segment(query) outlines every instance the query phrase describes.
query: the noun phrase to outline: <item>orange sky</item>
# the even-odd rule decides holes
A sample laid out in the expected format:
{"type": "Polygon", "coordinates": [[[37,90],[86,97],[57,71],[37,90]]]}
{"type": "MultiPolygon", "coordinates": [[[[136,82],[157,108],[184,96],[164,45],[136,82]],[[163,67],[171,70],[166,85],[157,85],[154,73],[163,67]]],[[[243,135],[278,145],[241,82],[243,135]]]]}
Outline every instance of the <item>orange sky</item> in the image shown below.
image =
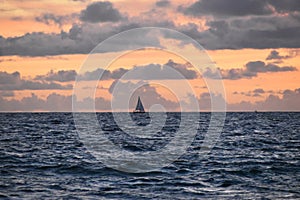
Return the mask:
{"type": "MultiPolygon", "coordinates": [[[[58,34],[62,31],[68,32],[71,26],[76,23],[81,24],[80,20],[76,15],[78,16],[80,12],[93,2],[98,1],[86,1],[86,2],[66,0],[44,1],[29,0],[24,2],[15,0],[9,1],[1,0],[0,26],[0,35],[5,38],[20,36],[33,32],[54,33],[58,34]],[[69,17],[61,26],[52,22],[48,24],[39,22],[35,19],[45,13],[51,13],[55,15],[65,16],[73,14],[76,17],[69,17]]],[[[256,97],[233,93],[245,93],[261,87],[265,91],[273,91],[278,93],[277,95],[281,96],[280,91],[297,89],[300,85],[300,57],[299,53],[289,58],[282,59],[280,63],[276,63],[279,67],[286,66],[292,66],[297,68],[297,71],[274,72],[260,73],[255,77],[235,80],[225,80],[223,81],[226,92],[227,103],[238,103],[242,101],[248,101],[252,102],[264,100],[270,93],[266,93],[256,97]]],[[[30,80],[39,75],[44,75],[48,73],[52,70],[56,72],[60,70],[75,70],[79,72],[80,68],[88,54],[62,54],[53,56],[48,55],[35,57],[14,55],[4,55],[0,56],[0,71],[10,73],[18,71],[23,79],[30,80]]],[[[125,0],[110,1],[115,9],[118,9],[120,13],[130,21],[137,20],[140,24],[143,19],[145,23],[152,18],[149,14],[154,9],[159,22],[160,15],[163,19],[168,19],[178,26],[186,26],[190,23],[198,24],[199,31],[208,29],[206,22],[212,16],[202,17],[196,17],[188,16],[176,10],[178,6],[189,5],[196,1],[172,1],[168,7],[163,8],[155,7],[156,1],[150,1],[144,0],[137,2],[125,0]]],[[[266,63],[271,63],[277,60],[266,60],[267,57],[274,48],[265,48],[261,49],[245,48],[236,50],[229,49],[211,50],[207,50],[207,53],[220,69],[227,70],[234,68],[238,68],[243,69],[248,62],[253,61],[262,61],[266,63]]],[[[126,54],[114,62],[110,69],[121,68],[130,68],[136,65],[144,65],[152,63],[164,64],[170,59],[178,63],[186,63],[183,59],[167,52],[157,51],[142,50],[132,53],[126,54]]],[[[18,90],[13,97],[4,97],[7,99],[16,99],[20,100],[24,97],[28,97],[33,92],[43,99],[53,92],[63,95],[71,95],[73,90],[18,90]]],[[[206,90],[200,88],[204,83],[202,79],[190,81],[198,96],[206,90]]],[[[275,50],[282,56],[289,56],[291,51],[300,52],[300,48],[276,48],[275,50]]],[[[114,58],[116,54],[112,52],[108,53],[103,53],[101,59],[110,60],[114,58]]],[[[171,100],[173,95],[169,95],[162,89],[157,88],[158,92],[171,100]]],[[[102,91],[100,97],[109,98],[109,93],[106,91],[102,91]]],[[[107,81],[105,87],[108,88],[112,81],[107,81]]],[[[180,81],[177,81],[178,87],[180,87],[180,81]]],[[[111,22],[106,22],[102,24],[108,24],[111,22]]]]}

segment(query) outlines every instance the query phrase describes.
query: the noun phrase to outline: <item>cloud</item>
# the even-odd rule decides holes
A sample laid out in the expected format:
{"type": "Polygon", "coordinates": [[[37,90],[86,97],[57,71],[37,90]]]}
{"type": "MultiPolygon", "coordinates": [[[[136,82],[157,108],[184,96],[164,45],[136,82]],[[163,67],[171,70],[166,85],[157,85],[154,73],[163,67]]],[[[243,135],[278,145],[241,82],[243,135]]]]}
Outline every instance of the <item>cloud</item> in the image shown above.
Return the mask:
{"type": "MultiPolygon", "coordinates": [[[[281,5],[280,1],[254,0],[237,1],[231,0],[218,1],[216,0],[204,0],[196,2],[190,6],[182,9],[189,16],[204,18],[206,22],[205,30],[201,24],[191,22],[184,24],[180,24],[176,23],[169,18],[162,9],[152,9],[147,12],[141,13],[137,16],[130,16],[126,18],[108,2],[95,2],[89,5],[80,13],[76,13],[70,16],[56,15],[49,13],[45,13],[35,19],[47,24],[63,24],[79,17],[84,21],[73,24],[69,30],[63,30],[59,33],[32,32],[20,36],[6,37],[0,36],[0,56],[10,55],[29,56],[42,56],[70,54],[87,54],[98,44],[113,35],[134,28],[149,26],[175,29],[188,35],[201,44],[204,48],[212,50],[219,49],[234,49],[253,48],[257,49],[282,48],[300,48],[300,14],[295,5],[299,2],[289,0],[290,4],[281,5]],[[203,9],[203,12],[195,12],[194,9],[203,9]],[[277,14],[280,12],[280,5],[284,14],[277,14]],[[210,14],[216,15],[218,17],[209,17],[210,14]],[[115,22],[113,23],[95,23],[97,22],[115,22]],[[266,15],[270,8],[272,13],[266,15]],[[285,10],[291,10],[287,14],[285,10]],[[244,11],[244,7],[248,8],[244,11]]],[[[130,38],[122,38],[115,43],[105,47],[101,52],[111,52],[120,51],[137,48],[145,45],[161,47],[159,35],[155,35],[151,34],[147,35],[142,33],[128,37],[130,38]],[[136,41],[135,45],[127,43],[133,39],[136,41]]]]}
{"type": "Polygon", "coordinates": [[[9,74],[11,73],[4,72],[0,72],[0,83],[1,85],[8,84],[13,84],[19,81],[20,81],[20,73],[16,71],[16,72],[9,74]]]}
{"type": "Polygon", "coordinates": [[[73,40],[67,37],[69,36],[63,32],[60,34],[48,34],[40,32],[36,32],[32,33],[28,33],[22,36],[10,38],[5,39],[0,37],[0,55],[9,55],[32,56],[38,56],[53,55],[68,54],[83,53],[91,50],[92,46],[85,43],[81,44],[80,42],[77,43],[73,40]],[[80,44],[84,46],[79,47],[80,44]]]}
{"type": "Polygon", "coordinates": [[[135,87],[139,85],[143,85],[143,86],[134,91],[134,92],[131,97],[129,103],[129,109],[133,110],[135,108],[136,104],[137,97],[140,96],[142,100],[144,106],[147,111],[151,106],[155,104],[159,104],[163,106],[166,110],[170,111],[174,111],[179,109],[179,103],[177,102],[172,101],[165,98],[160,94],[157,91],[155,87],[150,85],[148,82],[142,81],[136,83],[129,81],[121,81],[115,80],[111,85],[109,89],[109,92],[114,95],[113,97],[115,101],[116,108],[126,110],[128,107],[128,105],[126,101],[127,97],[129,91],[132,91],[135,87]],[[118,84],[118,92],[114,92],[116,84],[118,84]]]}
{"type": "Polygon", "coordinates": [[[243,101],[239,103],[232,104],[228,104],[228,110],[237,111],[251,111],[255,110],[266,111],[300,111],[300,106],[299,102],[300,94],[300,88],[293,90],[285,90],[283,93],[282,97],[280,97],[276,95],[270,94],[266,99],[261,101],[257,101],[253,103],[243,101]]]}
{"type": "MultiPolygon", "coordinates": [[[[119,79],[126,74],[126,77],[123,77],[123,79],[130,80],[158,80],[181,79],[194,79],[198,77],[197,73],[192,66],[188,63],[183,64],[174,62],[173,60],[169,60],[168,62],[162,65],[153,63],[145,65],[139,66],[135,66],[131,69],[118,68],[118,69],[110,71],[111,70],[106,70],[99,68],[93,71],[89,71],[82,74],[78,75],[77,80],[80,81],[99,80],[99,74],[102,74],[101,80],[119,79]],[[181,76],[177,75],[181,73],[181,76]]],[[[50,76],[54,75],[57,76],[57,73],[52,72],[48,75],[50,76]]],[[[42,75],[38,77],[43,77],[42,75]]]]}
{"type": "Polygon", "coordinates": [[[224,110],[224,107],[222,106],[226,105],[226,102],[223,96],[219,94],[209,93],[206,92],[201,94],[200,95],[198,99],[199,105],[200,110],[211,110],[211,99],[214,99],[216,103],[215,106],[215,111],[220,110],[224,110]]]}
{"type": "MultiPolygon", "coordinates": [[[[92,24],[88,23],[78,24],[73,24],[68,32],[62,31],[59,33],[48,33],[38,32],[28,33],[21,36],[5,38],[0,35],[0,56],[10,55],[29,56],[48,56],[68,54],[85,54],[90,53],[95,46],[109,37],[126,30],[142,26],[138,24],[128,23],[125,22],[112,27],[110,24],[92,24]]],[[[157,35],[147,34],[140,30],[140,32],[132,35],[120,37],[113,43],[102,47],[97,53],[114,52],[140,48],[142,46],[150,46],[161,47],[159,39],[157,35]]]]}
{"type": "Polygon", "coordinates": [[[189,63],[183,64],[173,62],[175,61],[169,60],[168,62],[162,65],[158,64],[154,64],[152,63],[147,65],[141,66],[136,66],[131,69],[129,74],[125,77],[129,80],[130,79],[152,80],[174,79],[194,79],[198,77],[197,73],[189,63]]]}
{"type": "Polygon", "coordinates": [[[180,7],[179,10],[181,10],[184,14],[188,15],[197,16],[211,15],[218,16],[237,16],[258,15],[267,15],[272,13],[272,8],[268,5],[267,1],[261,0],[245,0],[241,1],[231,0],[199,0],[187,7],[180,7]]]}
{"type": "Polygon", "coordinates": [[[273,49],[267,57],[266,60],[280,60],[287,59],[295,57],[299,54],[299,51],[297,50],[289,51],[289,54],[284,56],[280,55],[278,51],[274,50],[273,49]]]}
{"type": "Polygon", "coordinates": [[[23,100],[17,100],[11,99],[13,100],[7,100],[1,97],[0,98],[0,111],[4,112],[5,111],[30,111],[39,110],[43,107],[44,103],[44,101],[40,99],[34,94],[32,92],[31,97],[25,97],[21,99],[23,100]]]}
{"type": "Polygon", "coordinates": [[[80,81],[87,81],[98,80],[100,79],[99,75],[102,74],[101,80],[118,79],[122,77],[123,75],[129,71],[128,69],[120,68],[117,69],[112,71],[106,70],[99,68],[98,68],[93,71],[89,71],[84,73],[85,74],[80,74],[77,76],[77,80],[80,81]]]}
{"type": "Polygon", "coordinates": [[[215,0],[199,0],[187,7],[181,6],[179,8],[180,11],[187,15],[197,16],[212,15],[216,17],[227,17],[256,15],[268,15],[278,13],[286,13],[300,11],[300,2],[297,0],[289,0],[285,1],[279,0],[245,0],[241,1],[231,0],[221,0],[223,1],[215,0]]]}
{"type": "Polygon", "coordinates": [[[266,60],[279,60],[289,58],[287,56],[283,56],[279,55],[279,52],[275,50],[273,50],[273,52],[272,50],[268,56],[267,56],[266,60]]]}
{"type": "Polygon", "coordinates": [[[129,71],[128,69],[121,68],[117,68],[119,69],[113,70],[110,74],[110,78],[113,79],[120,79],[123,75],[129,71]]]}
{"type": "Polygon", "coordinates": [[[86,9],[82,10],[80,14],[80,19],[85,22],[97,23],[100,22],[116,22],[122,19],[123,18],[122,16],[117,9],[113,8],[113,7],[112,3],[108,1],[103,1],[105,2],[95,2],[88,5],[86,9]]]}
{"type": "Polygon", "coordinates": [[[68,22],[75,17],[77,17],[77,14],[65,15],[56,15],[52,13],[43,13],[42,15],[35,17],[35,21],[43,23],[49,25],[54,24],[59,26],[60,27],[64,24],[68,22]]]}
{"type": "Polygon", "coordinates": [[[111,79],[110,78],[110,71],[99,68],[98,68],[93,71],[88,71],[83,74],[78,75],[77,80],[80,81],[84,81],[99,80],[99,74],[103,74],[101,78],[103,80],[111,79]]]}
{"type": "MultiPolygon", "coordinates": [[[[55,93],[49,94],[45,100],[32,93],[30,97],[25,97],[20,100],[10,99],[6,99],[4,95],[0,95],[0,112],[17,111],[64,111],[68,112],[72,111],[72,96],[66,96],[55,93]]],[[[228,111],[251,111],[255,110],[264,111],[300,111],[300,106],[299,102],[300,96],[300,88],[293,90],[284,90],[281,96],[270,94],[265,100],[257,101],[253,103],[246,101],[242,101],[238,103],[227,104],[228,111]]],[[[156,91],[154,87],[146,84],[134,93],[129,103],[131,110],[135,107],[137,96],[141,96],[144,105],[147,109],[154,104],[161,104],[169,111],[179,110],[179,104],[175,102],[166,99],[156,91]]],[[[209,111],[211,106],[211,94],[207,93],[202,93],[198,99],[201,112],[202,111],[209,111]]],[[[95,99],[95,106],[97,110],[110,111],[111,107],[111,102],[100,97],[95,99]]],[[[75,99],[78,106],[82,111],[92,111],[87,109],[91,107],[87,106],[94,102],[91,98],[86,98],[82,100],[77,100],[75,99]]],[[[122,82],[122,87],[128,88],[134,87],[134,83],[130,82],[122,82]]],[[[224,103],[224,98],[220,95],[212,94],[216,100],[224,103]]],[[[116,97],[118,99],[120,98],[125,94],[118,93],[116,97]]],[[[10,93],[7,97],[11,97],[10,93]]],[[[188,104],[183,106],[188,107],[188,104]]]]}
{"type": "MultiPolygon", "coordinates": [[[[213,50],[216,49],[235,49],[252,48],[257,49],[280,48],[300,48],[300,41],[298,36],[300,33],[300,13],[294,14],[290,13],[285,15],[276,15],[256,16],[216,19],[211,19],[206,21],[207,29],[202,31],[196,28],[190,28],[182,26],[175,27],[180,31],[181,31],[199,42],[204,48],[213,50]]],[[[190,24],[189,27],[198,27],[198,24],[190,24]]]]}
{"type": "MultiPolygon", "coordinates": [[[[245,68],[241,68],[225,69],[227,70],[221,69],[217,69],[220,71],[222,79],[238,80],[238,79],[255,77],[260,73],[276,72],[280,72],[297,71],[297,68],[292,66],[285,66],[281,67],[277,65],[271,63],[267,64],[261,61],[252,61],[247,63],[244,67],[245,68]]],[[[203,74],[203,76],[214,79],[218,79],[219,78],[218,73],[217,71],[213,71],[212,69],[208,68],[207,67],[203,74]]]]}
{"type": "Polygon", "coordinates": [[[283,92],[284,91],[280,91],[268,90],[267,91],[261,88],[256,88],[256,89],[245,92],[245,91],[240,92],[236,91],[233,92],[234,95],[244,95],[248,97],[262,97],[268,94],[281,94],[282,96],[283,92]]]}
{"type": "Polygon", "coordinates": [[[169,0],[161,0],[159,1],[158,1],[154,4],[158,7],[167,7],[171,5],[171,4],[169,0]]]}
{"type": "Polygon", "coordinates": [[[48,95],[47,99],[43,101],[44,105],[44,106],[39,109],[46,109],[50,111],[71,111],[72,109],[72,97],[70,96],[65,96],[54,93],[48,95]]]}
{"type": "Polygon", "coordinates": [[[274,7],[277,12],[282,13],[298,11],[300,11],[300,1],[296,0],[284,0],[286,1],[278,0],[268,0],[269,3],[274,7]]]}
{"type": "Polygon", "coordinates": [[[0,97],[14,97],[15,95],[16,94],[12,91],[1,91],[0,93],[0,97]]]}
{"type": "MultiPolygon", "coordinates": [[[[0,95],[0,111],[53,111],[51,112],[60,111],[64,111],[68,112],[72,111],[72,96],[66,96],[55,93],[49,94],[46,99],[41,99],[36,95],[32,93],[31,96],[22,98],[21,100],[10,99],[6,99],[0,95]]],[[[180,105],[176,102],[170,101],[165,98],[157,92],[156,88],[150,85],[145,82],[146,84],[142,87],[135,91],[133,95],[130,100],[130,109],[135,108],[137,96],[141,96],[144,105],[146,109],[149,109],[152,105],[156,104],[160,104],[164,106],[167,110],[171,111],[177,110],[180,105]]],[[[79,100],[75,97],[76,104],[78,109],[82,111],[94,111],[89,109],[91,108],[91,104],[95,103],[96,110],[105,111],[111,111],[111,101],[105,99],[101,97],[98,97],[94,100],[90,97],[79,100]]],[[[119,83],[125,93],[120,92],[115,94],[114,98],[119,101],[120,105],[124,105],[124,97],[126,93],[131,88],[136,86],[135,83],[129,81],[127,82],[121,82],[119,83]]],[[[110,87],[111,93],[117,80],[110,87]]],[[[122,110],[127,110],[127,105],[123,107],[118,108],[122,110]]]]}
{"type": "Polygon", "coordinates": [[[50,82],[46,82],[42,81],[42,82],[22,79],[19,72],[10,73],[4,72],[0,72],[0,90],[56,90],[67,90],[72,89],[72,85],[61,85],[56,83],[50,82]]]}
{"type": "Polygon", "coordinates": [[[279,67],[278,65],[272,64],[265,64],[264,62],[260,61],[251,61],[246,64],[246,71],[254,73],[265,72],[276,72],[291,71],[295,71],[298,70],[294,67],[289,66],[279,67]]]}
{"type": "Polygon", "coordinates": [[[85,98],[82,100],[77,100],[76,96],[75,99],[74,97],[75,102],[72,102],[72,96],[68,96],[60,95],[56,93],[53,93],[48,96],[46,100],[44,100],[44,105],[42,109],[42,110],[51,111],[66,111],[71,112],[72,110],[72,103],[76,103],[77,107],[78,108],[82,111],[94,111],[92,110],[88,110],[92,107],[90,105],[94,103],[95,105],[95,109],[101,111],[106,111],[110,110],[111,106],[111,102],[101,97],[96,97],[94,101],[90,98],[85,98]]]}
{"type": "MultiPolygon", "coordinates": [[[[15,99],[9,100],[5,99],[0,95],[0,112],[9,111],[40,111],[63,112],[72,112],[72,96],[66,96],[55,93],[49,94],[46,99],[41,99],[36,95],[32,93],[31,96],[22,98],[21,100],[13,100],[15,99]]],[[[95,105],[96,109],[102,111],[106,110],[106,111],[110,109],[110,101],[104,99],[100,97],[95,99],[95,105]]],[[[87,98],[80,101],[76,100],[78,107],[83,111],[93,111],[86,108],[90,108],[89,104],[94,102],[91,99],[87,98]]]]}
{"type": "Polygon", "coordinates": [[[75,70],[61,70],[57,72],[54,72],[52,69],[48,74],[44,75],[39,75],[34,78],[36,80],[46,81],[50,81],[65,82],[74,81],[77,75],[77,74],[75,70]]]}
{"type": "MultiPolygon", "coordinates": [[[[79,74],[74,70],[60,70],[56,72],[52,70],[45,75],[38,75],[33,79],[37,81],[58,82],[67,82],[74,81],[77,77],[77,81],[90,81],[99,80],[99,75],[102,74],[101,80],[120,79],[123,75],[127,75],[124,79],[131,80],[152,80],[175,79],[194,79],[198,77],[197,73],[192,66],[188,63],[183,64],[174,62],[173,60],[170,60],[163,65],[159,64],[149,64],[142,66],[135,66],[131,69],[119,68],[112,71],[98,68],[93,71],[88,71],[83,74],[79,74]],[[172,70],[176,70],[175,74],[172,70]],[[181,73],[181,76],[177,75],[181,73]]],[[[13,83],[17,82],[18,79],[20,79],[20,74],[17,72],[10,74],[4,73],[0,74],[0,82],[6,83],[9,81],[13,83]]]]}
{"type": "Polygon", "coordinates": [[[262,95],[267,93],[271,93],[272,92],[267,92],[263,89],[262,88],[258,88],[251,91],[245,92],[236,92],[238,91],[233,92],[233,94],[237,94],[244,95],[248,97],[263,97],[262,95]]]}
{"type": "Polygon", "coordinates": [[[182,64],[178,63],[176,63],[172,60],[169,60],[168,62],[164,64],[163,69],[167,66],[167,67],[171,67],[171,68],[176,70],[183,75],[184,78],[189,79],[194,79],[198,77],[198,75],[196,71],[195,71],[193,66],[189,63],[182,64]]]}
{"type": "Polygon", "coordinates": [[[264,94],[266,92],[261,88],[256,88],[258,89],[254,89],[253,92],[255,93],[264,94]]]}

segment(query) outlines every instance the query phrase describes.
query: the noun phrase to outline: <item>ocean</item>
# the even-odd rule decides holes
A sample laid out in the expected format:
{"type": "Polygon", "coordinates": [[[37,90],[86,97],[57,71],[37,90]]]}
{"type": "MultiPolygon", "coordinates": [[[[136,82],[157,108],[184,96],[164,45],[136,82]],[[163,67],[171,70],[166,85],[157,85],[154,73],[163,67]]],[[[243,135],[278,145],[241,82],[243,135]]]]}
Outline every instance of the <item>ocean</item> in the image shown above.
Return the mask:
{"type": "MultiPolygon", "coordinates": [[[[234,112],[226,114],[226,119],[221,133],[214,146],[206,157],[202,157],[199,153],[210,119],[210,113],[186,113],[192,116],[199,115],[198,120],[191,121],[198,126],[191,144],[182,155],[168,165],[148,172],[132,173],[112,168],[99,161],[87,147],[80,137],[75,126],[72,113],[0,113],[0,199],[7,199],[295,199],[300,198],[300,113],[294,112],[234,112]]],[[[112,113],[97,113],[97,119],[106,136],[112,143],[129,152],[153,152],[158,151],[172,141],[181,121],[181,113],[168,113],[166,123],[160,131],[152,134],[153,138],[140,138],[137,134],[133,137],[123,132],[114,121],[112,113]]],[[[138,131],[140,127],[145,127],[150,122],[148,117],[141,121],[133,131],[138,131]]],[[[189,126],[182,128],[188,130],[189,126]]],[[[87,112],[81,115],[89,115],[87,112]]]]}

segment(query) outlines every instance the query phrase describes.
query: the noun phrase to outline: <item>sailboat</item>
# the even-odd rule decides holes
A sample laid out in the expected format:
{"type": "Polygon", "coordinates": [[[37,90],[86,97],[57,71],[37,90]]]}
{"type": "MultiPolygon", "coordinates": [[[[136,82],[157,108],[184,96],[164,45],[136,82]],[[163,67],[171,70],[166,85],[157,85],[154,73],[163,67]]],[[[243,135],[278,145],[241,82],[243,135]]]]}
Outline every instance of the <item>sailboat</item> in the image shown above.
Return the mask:
{"type": "Polygon", "coordinates": [[[140,96],[138,96],[138,100],[135,110],[134,109],[133,113],[145,113],[145,112],[142,102],[140,98],[140,96]]]}

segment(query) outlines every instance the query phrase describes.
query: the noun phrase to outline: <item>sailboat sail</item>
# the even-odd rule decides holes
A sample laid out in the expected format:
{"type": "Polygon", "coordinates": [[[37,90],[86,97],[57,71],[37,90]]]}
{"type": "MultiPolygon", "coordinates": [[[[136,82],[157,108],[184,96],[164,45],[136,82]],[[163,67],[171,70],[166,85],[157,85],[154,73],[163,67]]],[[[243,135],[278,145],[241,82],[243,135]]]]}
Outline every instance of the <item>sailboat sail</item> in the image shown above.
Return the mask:
{"type": "Polygon", "coordinates": [[[143,105],[141,101],[140,97],[138,97],[138,100],[135,111],[133,112],[145,112],[143,105]]]}

